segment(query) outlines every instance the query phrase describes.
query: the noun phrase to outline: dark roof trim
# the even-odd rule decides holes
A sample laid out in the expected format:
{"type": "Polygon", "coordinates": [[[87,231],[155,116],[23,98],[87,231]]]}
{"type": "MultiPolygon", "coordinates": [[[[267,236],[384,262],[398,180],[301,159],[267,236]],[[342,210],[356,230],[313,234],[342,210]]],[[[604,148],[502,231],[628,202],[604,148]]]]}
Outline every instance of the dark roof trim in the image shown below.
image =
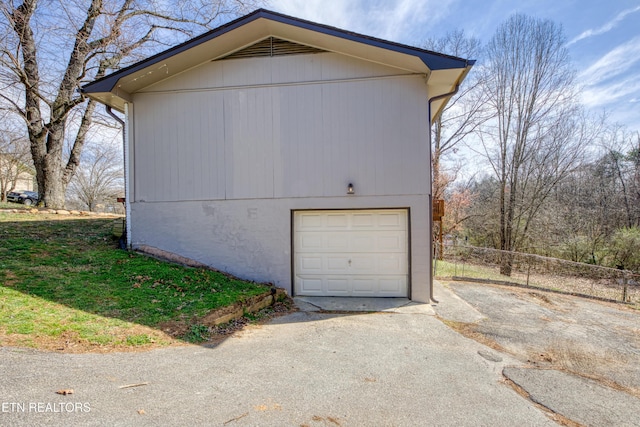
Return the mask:
{"type": "Polygon", "coordinates": [[[257,10],[196,37],[102,78],[82,86],[82,93],[110,92],[115,86],[119,79],[178,54],[200,44],[208,41],[253,21],[262,18],[349,40],[419,57],[431,70],[462,68],[473,65],[475,61],[468,60],[380,39],[293,17],[264,9],[257,10]]]}
{"type": "Polygon", "coordinates": [[[292,25],[329,35],[398,52],[420,57],[427,66],[432,70],[456,68],[464,68],[475,63],[475,61],[471,61],[461,58],[431,51],[381,39],[378,38],[344,30],[334,27],[309,21],[262,9],[259,9],[255,12],[263,12],[270,16],[264,16],[275,21],[292,25]]]}

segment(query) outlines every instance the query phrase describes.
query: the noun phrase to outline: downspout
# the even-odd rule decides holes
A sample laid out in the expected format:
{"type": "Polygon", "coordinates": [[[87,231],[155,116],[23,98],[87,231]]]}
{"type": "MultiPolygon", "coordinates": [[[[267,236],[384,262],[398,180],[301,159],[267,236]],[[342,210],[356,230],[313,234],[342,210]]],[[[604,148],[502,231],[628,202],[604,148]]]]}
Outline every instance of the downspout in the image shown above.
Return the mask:
{"type": "MultiPolygon", "coordinates": [[[[118,122],[122,125],[123,143],[123,151],[124,173],[125,206],[125,227],[123,231],[125,239],[126,248],[130,248],[130,207],[128,181],[128,152],[126,132],[126,122],[123,120],[113,112],[111,106],[105,105],[106,112],[118,122]]],[[[126,108],[125,113],[126,115],[126,108]]]]}
{"type": "MultiPolygon", "coordinates": [[[[428,208],[429,215],[429,226],[430,234],[428,238],[430,243],[429,248],[430,279],[430,293],[429,297],[432,302],[439,303],[439,301],[435,300],[433,293],[434,271],[433,266],[433,199],[432,201],[433,193],[433,178],[431,175],[430,180],[429,209],[428,208]]],[[[433,161],[432,156],[431,130],[432,126],[431,117],[431,110],[432,102],[444,98],[454,96],[459,90],[462,78],[459,78],[457,82],[454,90],[448,93],[442,94],[429,98],[428,103],[428,110],[429,130],[430,134],[428,150],[430,166],[433,161]]],[[[431,165],[429,170],[432,171],[431,165]]]]}

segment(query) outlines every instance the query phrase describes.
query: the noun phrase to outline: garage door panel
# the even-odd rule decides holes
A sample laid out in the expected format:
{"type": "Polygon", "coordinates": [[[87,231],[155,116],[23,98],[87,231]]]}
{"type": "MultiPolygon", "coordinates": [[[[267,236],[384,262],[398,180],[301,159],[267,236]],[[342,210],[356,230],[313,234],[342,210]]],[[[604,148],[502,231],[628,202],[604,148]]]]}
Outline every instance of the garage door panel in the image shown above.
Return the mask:
{"type": "Polygon", "coordinates": [[[346,232],[349,236],[349,243],[350,241],[349,250],[356,252],[367,252],[376,250],[376,238],[368,233],[356,233],[346,232]]]}
{"type": "Polygon", "coordinates": [[[391,235],[382,235],[377,238],[376,246],[378,250],[386,252],[393,251],[406,251],[406,240],[403,236],[391,235]]]}
{"type": "Polygon", "coordinates": [[[347,211],[346,213],[330,211],[319,213],[315,211],[307,212],[296,212],[295,219],[295,227],[296,231],[333,230],[407,230],[407,216],[405,210],[394,210],[386,213],[379,211],[347,211]]]}
{"type": "Polygon", "coordinates": [[[362,249],[363,251],[370,252],[382,252],[386,253],[391,252],[398,252],[407,253],[407,237],[404,235],[405,231],[376,231],[375,235],[371,236],[370,245],[359,248],[352,246],[354,250],[362,249]]]}
{"type": "Polygon", "coordinates": [[[352,284],[353,294],[361,296],[371,296],[375,295],[378,287],[375,278],[370,277],[354,278],[352,284]]]}
{"type": "Polygon", "coordinates": [[[345,256],[326,256],[326,268],[322,273],[329,274],[336,274],[340,273],[343,274],[347,274],[349,270],[349,259],[345,256]]]}
{"type": "Polygon", "coordinates": [[[320,233],[309,233],[307,234],[300,234],[297,236],[299,252],[313,252],[318,250],[322,250],[324,246],[323,237],[320,233]]]}
{"type": "Polygon", "coordinates": [[[381,213],[378,217],[378,226],[382,228],[401,228],[406,229],[406,224],[405,220],[406,216],[399,212],[395,212],[393,213],[381,213]]]}
{"type": "Polygon", "coordinates": [[[374,214],[370,213],[354,213],[352,219],[353,227],[357,229],[361,229],[365,228],[370,229],[376,229],[376,219],[374,214]]]}
{"type": "Polygon", "coordinates": [[[356,255],[351,258],[351,262],[349,265],[349,274],[370,274],[373,272],[377,272],[376,257],[377,256],[365,255],[360,256],[356,255]]]}
{"type": "Polygon", "coordinates": [[[379,290],[382,295],[386,295],[393,296],[402,291],[406,285],[404,280],[400,277],[386,277],[380,279],[378,283],[379,283],[379,290]]]}
{"type": "Polygon", "coordinates": [[[294,237],[297,253],[318,252],[322,252],[329,253],[338,251],[343,252],[365,252],[369,253],[384,252],[396,252],[407,253],[407,238],[404,231],[377,231],[373,236],[371,231],[316,232],[302,232],[296,231],[294,237]]]}
{"type": "Polygon", "coordinates": [[[323,237],[324,247],[323,249],[330,252],[333,252],[337,250],[341,251],[346,250],[349,246],[349,236],[344,233],[334,232],[327,232],[323,237]]]}
{"type": "Polygon", "coordinates": [[[305,256],[300,258],[300,264],[299,268],[300,272],[306,274],[310,273],[321,274],[323,273],[323,258],[321,257],[305,256]]]}
{"type": "Polygon", "coordinates": [[[298,278],[299,290],[299,295],[318,296],[348,296],[393,297],[406,296],[406,276],[387,276],[381,277],[373,275],[369,276],[337,276],[325,275],[321,276],[313,275],[300,275],[298,278]]]}
{"type": "Polygon", "coordinates": [[[348,227],[349,223],[349,218],[347,214],[341,213],[334,213],[326,215],[326,227],[330,229],[333,228],[344,229],[348,227]]]}
{"type": "Polygon", "coordinates": [[[380,256],[377,260],[378,265],[380,271],[389,274],[408,274],[408,267],[404,258],[399,256],[380,256]]]}
{"type": "Polygon", "coordinates": [[[337,296],[341,295],[348,296],[349,294],[349,280],[345,278],[330,277],[326,279],[326,288],[327,292],[333,294],[331,295],[337,296]]]}
{"type": "Polygon", "coordinates": [[[299,226],[300,229],[322,229],[324,225],[324,219],[323,215],[315,213],[316,214],[306,213],[305,214],[298,216],[299,226]]]}
{"type": "Polygon", "coordinates": [[[407,275],[409,271],[406,256],[399,254],[395,255],[382,255],[377,258],[377,265],[380,273],[390,275],[407,275]]]}
{"type": "Polygon", "coordinates": [[[298,282],[300,289],[301,294],[306,295],[324,295],[325,291],[322,284],[322,279],[318,277],[315,278],[311,277],[299,277],[298,282]]]}
{"type": "Polygon", "coordinates": [[[315,211],[295,212],[294,217],[294,244],[295,292],[300,295],[353,296],[393,296],[406,297],[408,293],[408,218],[406,210],[372,210],[370,211],[315,211]]]}

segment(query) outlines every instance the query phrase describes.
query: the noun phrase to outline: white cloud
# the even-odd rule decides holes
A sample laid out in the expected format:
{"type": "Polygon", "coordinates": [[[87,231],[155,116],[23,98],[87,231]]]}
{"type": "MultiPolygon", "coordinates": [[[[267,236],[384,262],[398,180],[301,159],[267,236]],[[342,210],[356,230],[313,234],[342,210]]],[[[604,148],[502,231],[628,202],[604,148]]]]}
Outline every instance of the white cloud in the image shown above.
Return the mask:
{"type": "Polygon", "coordinates": [[[624,10],[617,15],[612,19],[600,27],[595,29],[589,29],[583,32],[570,41],[568,42],[567,46],[575,43],[583,39],[594,36],[603,34],[611,30],[617,26],[627,15],[640,11],[640,6],[636,6],[636,7],[624,10]]]}
{"type": "Polygon", "coordinates": [[[440,1],[437,5],[435,0],[332,0],[277,0],[272,3],[272,7],[276,10],[289,15],[387,40],[409,44],[417,44],[426,37],[428,25],[436,23],[443,18],[447,5],[453,3],[453,0],[440,1]]]}
{"type": "Polygon", "coordinates": [[[636,104],[640,95],[640,77],[637,71],[637,65],[640,60],[640,35],[633,39],[612,49],[580,74],[579,79],[585,86],[581,96],[585,106],[597,109],[604,108],[611,113],[611,119],[625,124],[632,129],[640,129],[640,119],[637,113],[636,104]]]}
{"type": "MultiPolygon", "coordinates": [[[[415,44],[426,38],[429,24],[433,24],[439,21],[442,17],[441,12],[447,8],[441,3],[437,8],[433,1],[415,0],[401,0],[393,2],[383,2],[384,7],[378,7],[376,11],[369,15],[370,25],[375,26],[380,29],[379,37],[389,40],[403,42],[410,44],[415,44]]],[[[366,9],[363,13],[367,14],[366,9]]]]}
{"type": "Polygon", "coordinates": [[[610,121],[623,123],[633,130],[640,130],[640,117],[637,113],[637,103],[640,102],[640,78],[636,75],[629,75],[622,79],[618,78],[610,81],[608,83],[586,87],[582,93],[582,100],[584,105],[589,108],[598,111],[606,110],[610,115],[610,121]]]}
{"type": "Polygon", "coordinates": [[[606,110],[609,116],[609,118],[612,122],[622,124],[626,126],[629,130],[633,132],[640,131],[640,119],[635,112],[633,108],[628,108],[631,106],[625,104],[616,109],[608,109],[606,110]]]}
{"type": "Polygon", "coordinates": [[[623,80],[616,80],[608,84],[588,87],[583,90],[582,95],[584,104],[589,107],[598,107],[623,102],[634,102],[634,99],[629,96],[640,93],[640,81],[637,76],[631,76],[623,80]],[[626,96],[630,98],[625,100],[626,96]]]}
{"type": "Polygon", "coordinates": [[[579,79],[587,85],[595,85],[603,81],[626,72],[633,67],[636,62],[640,61],[640,35],[623,44],[616,47],[603,56],[596,62],[579,74],[579,79]]]}
{"type": "Polygon", "coordinates": [[[318,0],[278,0],[276,4],[273,4],[274,9],[283,13],[299,18],[305,19],[324,24],[340,27],[349,22],[349,17],[351,14],[348,10],[349,2],[338,2],[329,6],[325,2],[318,0]]]}

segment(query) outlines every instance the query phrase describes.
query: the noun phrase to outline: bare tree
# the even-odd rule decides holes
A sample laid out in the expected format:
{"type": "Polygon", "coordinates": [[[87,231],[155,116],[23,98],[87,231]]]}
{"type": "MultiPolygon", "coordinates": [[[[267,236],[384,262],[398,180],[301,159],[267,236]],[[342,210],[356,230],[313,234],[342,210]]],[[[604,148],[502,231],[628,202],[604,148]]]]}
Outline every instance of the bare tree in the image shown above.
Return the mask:
{"type": "Polygon", "coordinates": [[[0,96],[5,103],[22,117],[29,137],[31,154],[36,171],[41,204],[53,208],[64,208],[66,187],[77,170],[96,106],[95,100],[87,101],[78,90],[82,84],[105,75],[108,71],[156,51],[161,47],[178,42],[177,37],[189,36],[255,6],[261,0],[202,0],[190,2],[165,2],[154,0],[57,0],[50,1],[30,0],[0,0],[0,11],[5,19],[0,20],[0,96]],[[74,110],[80,117],[75,126],[70,126],[70,115],[74,110]],[[68,158],[63,157],[65,139],[72,147],[68,158]]]}
{"type": "Polygon", "coordinates": [[[124,173],[122,165],[122,155],[118,146],[108,145],[99,145],[95,144],[85,148],[82,161],[68,187],[68,195],[71,200],[76,200],[84,210],[95,211],[102,204],[113,204],[116,198],[124,193],[124,173]]]}
{"type": "Polygon", "coordinates": [[[6,201],[6,197],[9,192],[16,190],[30,189],[32,188],[17,188],[18,183],[27,176],[32,176],[32,172],[31,161],[29,153],[29,144],[26,135],[15,128],[8,113],[5,112],[0,118],[0,201],[6,201]]]}
{"type": "Polygon", "coordinates": [[[499,217],[498,212],[495,208],[497,199],[499,195],[499,184],[494,176],[486,173],[473,178],[469,185],[471,195],[470,199],[471,203],[468,210],[469,216],[465,223],[465,237],[469,239],[470,244],[478,246],[489,247],[498,247],[500,239],[499,232],[499,217]]]}
{"type": "MultiPolygon", "coordinates": [[[[478,126],[487,118],[484,101],[477,94],[481,75],[473,72],[466,78],[456,94],[452,97],[443,111],[433,122],[432,133],[432,168],[433,178],[432,191],[434,200],[444,199],[447,187],[455,180],[457,173],[457,168],[446,170],[441,163],[445,157],[457,153],[461,142],[475,131],[478,126]]],[[[479,39],[466,36],[463,30],[454,30],[439,38],[429,38],[422,45],[427,49],[469,59],[477,57],[481,50],[481,43],[479,39]]]]}
{"type": "MultiPolygon", "coordinates": [[[[533,219],[555,185],[567,175],[578,162],[584,146],[592,136],[581,117],[576,95],[574,76],[561,27],[548,20],[536,19],[516,13],[500,26],[485,49],[486,64],[482,69],[482,95],[494,113],[494,117],[483,125],[480,135],[485,154],[491,165],[499,186],[500,250],[513,251],[524,244],[533,219]]],[[[511,275],[512,257],[507,255],[502,258],[501,274],[511,275]]]]}
{"type": "Polygon", "coordinates": [[[636,131],[634,136],[631,137],[632,145],[631,149],[628,154],[628,159],[632,165],[633,181],[632,179],[634,198],[635,216],[636,226],[640,228],[640,131],[636,131]]]}
{"type": "Polygon", "coordinates": [[[615,124],[608,127],[602,134],[599,142],[604,154],[602,161],[609,166],[611,174],[617,182],[617,188],[613,191],[622,198],[617,205],[624,209],[625,223],[613,223],[618,227],[640,227],[640,188],[638,187],[640,174],[640,159],[638,155],[638,148],[640,148],[640,137],[631,133],[622,125],[615,124]]]}

